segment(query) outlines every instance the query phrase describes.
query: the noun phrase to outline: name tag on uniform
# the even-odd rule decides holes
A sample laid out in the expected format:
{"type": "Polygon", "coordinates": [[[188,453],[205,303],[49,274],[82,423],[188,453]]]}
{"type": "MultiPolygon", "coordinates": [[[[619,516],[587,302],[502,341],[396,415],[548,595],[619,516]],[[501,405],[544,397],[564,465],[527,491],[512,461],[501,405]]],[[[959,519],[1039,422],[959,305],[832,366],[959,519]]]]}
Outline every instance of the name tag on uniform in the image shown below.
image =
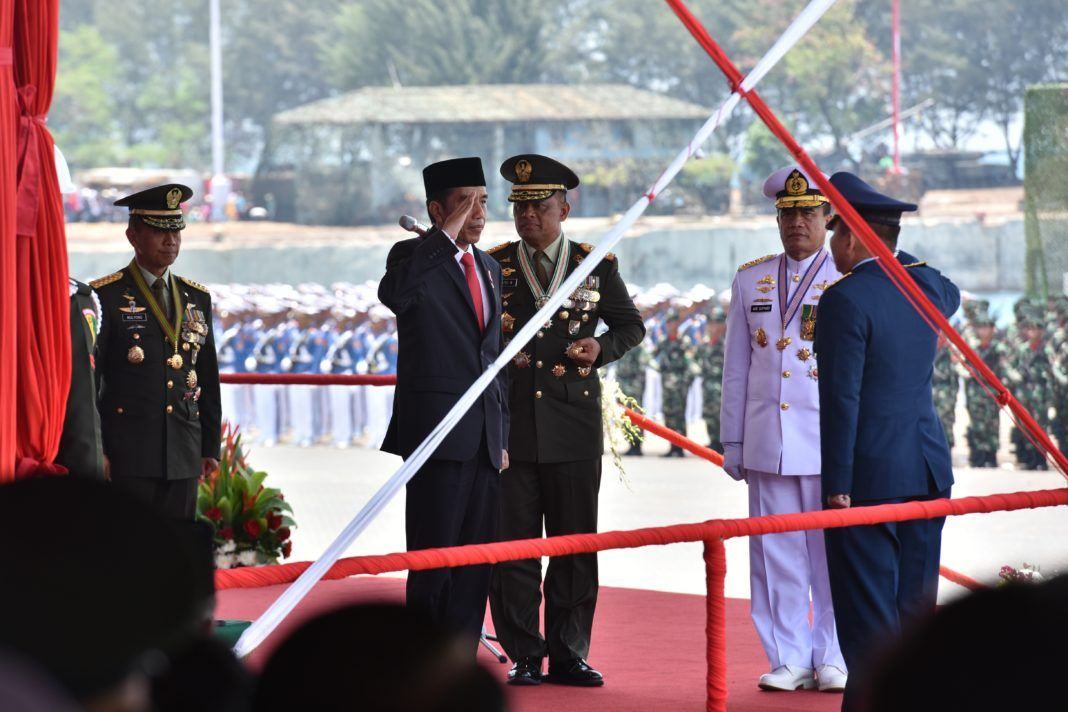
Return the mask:
{"type": "Polygon", "coordinates": [[[502,280],[502,288],[518,288],[518,278],[506,278],[502,280]]]}
{"type": "Polygon", "coordinates": [[[751,313],[772,312],[772,304],[753,304],[750,309],[751,313]]]}
{"type": "Polygon", "coordinates": [[[120,316],[122,322],[147,322],[147,313],[142,312],[140,313],[122,313],[120,316]]]}

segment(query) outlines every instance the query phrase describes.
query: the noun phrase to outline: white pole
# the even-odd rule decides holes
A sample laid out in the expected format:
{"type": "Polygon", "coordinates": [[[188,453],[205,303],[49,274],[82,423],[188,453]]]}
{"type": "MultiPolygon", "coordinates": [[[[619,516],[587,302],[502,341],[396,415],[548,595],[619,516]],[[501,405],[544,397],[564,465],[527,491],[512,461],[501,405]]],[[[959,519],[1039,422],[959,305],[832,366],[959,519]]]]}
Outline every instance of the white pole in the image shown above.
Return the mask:
{"type": "Polygon", "coordinates": [[[212,221],[221,222],[226,219],[225,207],[230,191],[229,179],[225,176],[224,157],[222,71],[222,44],[219,0],[210,0],[210,50],[211,72],[211,116],[213,173],[212,174],[212,221]]]}

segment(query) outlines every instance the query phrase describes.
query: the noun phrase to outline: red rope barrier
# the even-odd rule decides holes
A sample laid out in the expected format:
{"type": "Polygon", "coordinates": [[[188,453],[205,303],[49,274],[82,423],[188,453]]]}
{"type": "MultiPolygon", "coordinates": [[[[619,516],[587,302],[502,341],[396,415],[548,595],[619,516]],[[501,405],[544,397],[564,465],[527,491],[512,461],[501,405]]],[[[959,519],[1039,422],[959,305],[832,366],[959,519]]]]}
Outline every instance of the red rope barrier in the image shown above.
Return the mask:
{"type": "Polygon", "coordinates": [[[948,580],[972,591],[984,590],[987,586],[966,575],[944,566],[941,566],[939,572],[942,577],[948,580]]]}
{"type": "MultiPolygon", "coordinates": [[[[888,522],[1068,505],[1068,488],[946,499],[737,519],[731,519],[593,534],[581,534],[354,557],[339,560],[323,578],[336,579],[356,575],[486,564],[548,556],[562,556],[616,549],[701,541],[712,539],[873,524],[888,522]]],[[[268,586],[293,582],[310,562],[296,562],[278,565],[216,571],[216,586],[220,589],[268,586]]]]}
{"type": "Polygon", "coordinates": [[[965,358],[990,384],[997,396],[996,400],[1005,405],[1027,433],[1036,440],[1061,472],[1068,478],[1068,459],[1054,444],[1048,435],[944,317],[887,247],[874,233],[866,222],[829,181],[755,90],[741,91],[742,74],[689,9],[682,0],[665,0],[693,36],[726,76],[732,88],[743,96],[769,129],[783,144],[804,169],[812,176],[852,231],[872,254],[879,258],[879,265],[902,293],[926,320],[947,337],[965,358]]]}
{"type": "Polygon", "coordinates": [[[724,463],[723,456],[711,449],[701,445],[641,414],[628,408],[624,408],[626,414],[634,424],[646,431],[654,434],[692,453],[721,467],[724,463]]]}
{"type": "Polygon", "coordinates": [[[706,680],[706,708],[708,712],[726,712],[728,695],[727,684],[727,665],[725,586],[725,579],[727,570],[725,546],[722,539],[716,538],[704,541],[704,557],[706,572],[706,639],[707,643],[706,658],[707,667],[706,680]]]}

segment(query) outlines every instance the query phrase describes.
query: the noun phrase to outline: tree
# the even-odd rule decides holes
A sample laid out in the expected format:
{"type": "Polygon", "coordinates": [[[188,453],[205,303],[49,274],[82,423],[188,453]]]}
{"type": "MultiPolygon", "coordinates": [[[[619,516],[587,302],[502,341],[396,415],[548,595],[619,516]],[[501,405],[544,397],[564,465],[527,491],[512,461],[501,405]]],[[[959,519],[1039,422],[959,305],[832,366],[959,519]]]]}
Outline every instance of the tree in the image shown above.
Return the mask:
{"type": "Polygon", "coordinates": [[[446,4],[435,0],[367,0],[341,6],[323,51],[323,60],[334,85],[343,91],[367,85],[415,85],[493,83],[532,83],[554,76],[558,63],[546,59],[557,55],[551,51],[551,41],[561,8],[560,4],[544,3],[502,2],[494,0],[453,0],[446,4]]]}
{"type": "Polygon", "coordinates": [[[94,27],[83,25],[73,30],[61,31],[59,43],[59,65],[65,69],[58,73],[54,99],[49,121],[57,143],[72,167],[87,167],[120,161],[125,147],[120,137],[121,131],[115,117],[116,110],[115,99],[118,87],[118,54],[115,47],[107,43],[94,27]]]}

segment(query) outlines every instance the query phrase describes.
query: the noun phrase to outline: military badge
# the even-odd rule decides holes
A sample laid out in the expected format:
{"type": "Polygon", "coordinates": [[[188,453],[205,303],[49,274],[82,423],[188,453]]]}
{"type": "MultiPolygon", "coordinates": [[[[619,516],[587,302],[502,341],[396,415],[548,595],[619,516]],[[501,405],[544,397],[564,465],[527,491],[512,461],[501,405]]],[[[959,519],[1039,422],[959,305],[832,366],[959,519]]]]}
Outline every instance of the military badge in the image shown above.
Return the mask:
{"type": "Polygon", "coordinates": [[[143,349],[139,346],[132,346],[127,353],[127,358],[130,363],[135,364],[143,363],[145,356],[143,349]]]}
{"type": "Polygon", "coordinates": [[[581,317],[581,321],[584,322],[588,322],[589,320],[589,314],[584,313],[581,317]]]}
{"type": "Polygon", "coordinates": [[[186,386],[190,389],[196,389],[198,382],[198,378],[196,370],[190,370],[186,378],[186,386]]]}
{"type": "Polygon", "coordinates": [[[166,202],[168,210],[173,210],[178,208],[181,202],[182,192],[179,188],[172,188],[166,195],[166,202]]]}
{"type": "Polygon", "coordinates": [[[171,357],[167,359],[166,363],[174,370],[179,370],[182,368],[184,361],[181,355],[175,352],[171,357]]]}
{"type": "Polygon", "coordinates": [[[803,362],[807,361],[811,356],[811,351],[807,348],[800,348],[796,353],[798,359],[803,362]]]}
{"type": "Polygon", "coordinates": [[[788,336],[784,336],[776,341],[776,346],[780,351],[784,351],[786,347],[792,343],[792,338],[788,336]]]}
{"type": "Polygon", "coordinates": [[[553,367],[551,371],[555,377],[559,378],[565,375],[566,371],[566,367],[561,363],[556,363],[553,367]]]}
{"type": "Polygon", "coordinates": [[[809,188],[808,180],[798,171],[793,170],[787,179],[785,185],[787,194],[791,196],[797,196],[806,194],[809,188]]]}
{"type": "Polygon", "coordinates": [[[502,275],[505,277],[509,277],[516,272],[515,268],[506,267],[502,269],[502,275]]]}
{"type": "Polygon", "coordinates": [[[502,279],[502,286],[505,288],[516,288],[518,285],[518,278],[512,278],[508,279],[502,279]]]}
{"type": "Polygon", "coordinates": [[[590,375],[592,368],[591,366],[580,366],[576,369],[579,375],[584,378],[590,375]]]}
{"type": "Polygon", "coordinates": [[[529,368],[531,361],[531,357],[528,353],[520,351],[513,359],[513,364],[518,368],[529,368]]]}
{"type": "Polygon", "coordinates": [[[772,275],[768,274],[763,277],[759,280],[758,280],[757,284],[762,284],[773,285],[776,283],[772,275]]]}
{"type": "Polygon", "coordinates": [[[770,286],[760,286],[756,288],[760,292],[766,294],[772,291],[773,291],[774,287],[770,286]]]}
{"type": "Polygon", "coordinates": [[[570,315],[568,311],[566,310],[562,310],[558,315],[560,319],[564,319],[564,320],[568,319],[570,315]]]}
{"type": "Polygon", "coordinates": [[[187,352],[190,351],[190,346],[189,342],[183,342],[182,345],[182,349],[187,352]]]}
{"type": "Polygon", "coordinates": [[[831,283],[825,282],[816,283],[816,284],[812,285],[817,289],[821,291],[825,290],[829,287],[831,283]]]}
{"type": "Polygon", "coordinates": [[[524,158],[516,163],[515,168],[515,172],[519,183],[526,183],[530,178],[532,174],[532,164],[524,158]]]}
{"type": "Polygon", "coordinates": [[[89,329],[94,345],[99,331],[99,321],[95,310],[91,308],[85,308],[81,311],[89,329]]]}
{"type": "Polygon", "coordinates": [[[762,328],[758,328],[754,334],[755,339],[757,344],[761,347],[766,347],[768,343],[768,339],[765,330],[762,328]]]}
{"type": "Polygon", "coordinates": [[[806,304],[802,306],[800,335],[803,340],[810,341],[814,340],[816,324],[817,305],[811,304],[806,304]]]}
{"type": "Polygon", "coordinates": [[[808,377],[815,381],[818,381],[818,369],[815,364],[810,366],[807,373],[808,377]]]}
{"type": "Polygon", "coordinates": [[[580,330],[582,322],[575,320],[571,320],[568,324],[568,336],[576,336],[580,330]]]}
{"type": "Polygon", "coordinates": [[[507,334],[511,334],[514,330],[515,322],[515,318],[507,312],[503,312],[501,316],[501,323],[502,331],[507,334]]]}

